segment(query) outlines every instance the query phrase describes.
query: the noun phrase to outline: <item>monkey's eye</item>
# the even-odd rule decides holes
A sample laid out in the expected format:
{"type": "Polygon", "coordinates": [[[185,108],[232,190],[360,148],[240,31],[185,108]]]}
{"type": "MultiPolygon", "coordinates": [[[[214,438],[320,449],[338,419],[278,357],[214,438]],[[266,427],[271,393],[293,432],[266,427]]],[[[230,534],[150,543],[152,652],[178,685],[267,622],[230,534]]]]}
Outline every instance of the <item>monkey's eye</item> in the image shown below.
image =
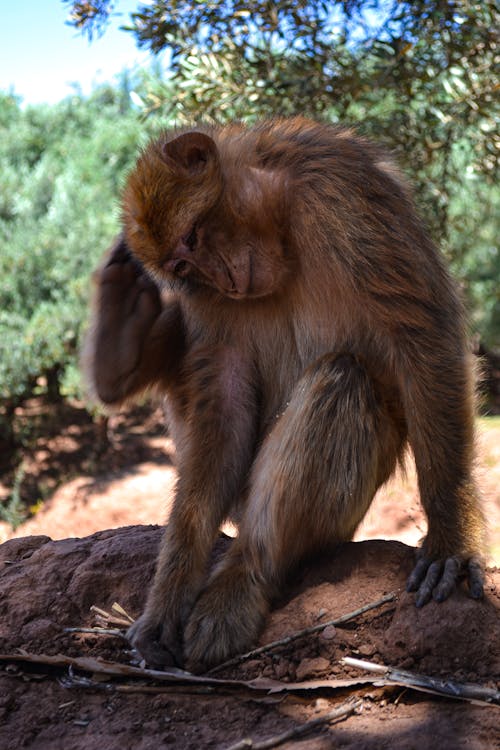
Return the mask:
{"type": "Polygon", "coordinates": [[[185,242],[187,246],[190,251],[194,251],[195,249],[197,238],[196,225],[193,225],[193,227],[190,233],[186,236],[185,241],[185,242]]]}
{"type": "Polygon", "coordinates": [[[175,264],[174,273],[179,278],[183,278],[188,275],[190,269],[190,265],[186,261],[180,260],[175,264]]]}

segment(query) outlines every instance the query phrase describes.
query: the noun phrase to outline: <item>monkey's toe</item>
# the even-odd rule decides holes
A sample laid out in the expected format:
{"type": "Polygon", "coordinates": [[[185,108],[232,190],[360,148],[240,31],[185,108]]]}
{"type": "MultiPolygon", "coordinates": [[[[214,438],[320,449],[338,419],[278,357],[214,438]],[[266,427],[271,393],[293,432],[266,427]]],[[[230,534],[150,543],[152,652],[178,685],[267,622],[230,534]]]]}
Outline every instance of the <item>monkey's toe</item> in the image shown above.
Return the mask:
{"type": "Polygon", "coordinates": [[[127,637],[130,643],[144,659],[149,666],[156,668],[171,666],[182,667],[182,652],[180,644],[173,638],[167,640],[162,631],[162,627],[148,622],[143,616],[132,625],[127,632],[127,637]]]}
{"type": "Polygon", "coordinates": [[[447,599],[462,578],[467,578],[469,585],[469,592],[472,597],[478,599],[483,596],[484,582],[484,569],[481,560],[477,557],[466,558],[458,555],[446,558],[434,559],[423,554],[418,561],[407,582],[407,592],[417,591],[415,603],[418,608],[422,607],[433,598],[436,602],[441,602],[447,599]]]}
{"type": "Polygon", "coordinates": [[[195,673],[202,673],[208,669],[227,660],[236,654],[244,652],[250,648],[256,635],[253,628],[250,634],[242,621],[225,616],[223,612],[203,612],[196,608],[186,627],[184,642],[184,652],[187,669],[195,673]]]}
{"type": "Polygon", "coordinates": [[[248,651],[256,642],[268,610],[268,602],[263,590],[251,580],[244,568],[237,571],[230,566],[215,577],[199,597],[189,618],[184,633],[184,654],[187,668],[191,671],[200,673],[238,654],[248,651]]]}

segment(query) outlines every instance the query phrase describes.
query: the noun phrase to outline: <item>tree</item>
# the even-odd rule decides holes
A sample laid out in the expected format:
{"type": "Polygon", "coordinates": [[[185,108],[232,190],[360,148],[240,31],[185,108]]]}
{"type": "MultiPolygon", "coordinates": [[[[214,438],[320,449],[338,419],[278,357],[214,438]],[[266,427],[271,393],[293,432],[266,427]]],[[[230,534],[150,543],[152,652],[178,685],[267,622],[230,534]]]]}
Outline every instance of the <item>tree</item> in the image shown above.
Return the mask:
{"type": "MultiPolygon", "coordinates": [[[[500,345],[500,299],[494,282],[500,272],[494,213],[499,201],[498,183],[500,136],[495,125],[499,112],[498,81],[494,70],[498,59],[498,34],[500,15],[497,2],[482,0],[334,0],[330,2],[287,0],[274,2],[231,0],[209,3],[192,0],[155,1],[147,5],[140,4],[125,29],[134,34],[139,45],[156,53],[166,50],[170,55],[170,73],[163,91],[157,89],[145,98],[145,109],[169,114],[177,122],[199,119],[223,121],[298,112],[356,124],[364,133],[388,144],[412,178],[422,210],[435,237],[447,255],[470,300],[476,327],[490,344],[500,345]]],[[[115,4],[109,0],[86,3],[65,0],[71,11],[71,23],[90,35],[103,32],[115,4]]]]}

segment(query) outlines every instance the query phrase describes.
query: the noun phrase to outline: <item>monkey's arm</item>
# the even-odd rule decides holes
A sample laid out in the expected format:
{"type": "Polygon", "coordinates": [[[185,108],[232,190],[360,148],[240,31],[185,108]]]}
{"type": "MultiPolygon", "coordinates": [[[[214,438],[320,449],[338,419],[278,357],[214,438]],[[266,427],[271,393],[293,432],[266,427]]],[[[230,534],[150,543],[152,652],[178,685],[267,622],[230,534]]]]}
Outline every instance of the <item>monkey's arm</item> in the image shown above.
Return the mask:
{"type": "Polygon", "coordinates": [[[94,277],[96,287],[91,324],[84,347],[83,361],[89,383],[98,399],[106,404],[116,405],[153,386],[165,386],[173,376],[184,349],[184,333],[181,309],[176,301],[162,305],[158,288],[130,253],[123,238],[120,237],[107,255],[94,277]]]}

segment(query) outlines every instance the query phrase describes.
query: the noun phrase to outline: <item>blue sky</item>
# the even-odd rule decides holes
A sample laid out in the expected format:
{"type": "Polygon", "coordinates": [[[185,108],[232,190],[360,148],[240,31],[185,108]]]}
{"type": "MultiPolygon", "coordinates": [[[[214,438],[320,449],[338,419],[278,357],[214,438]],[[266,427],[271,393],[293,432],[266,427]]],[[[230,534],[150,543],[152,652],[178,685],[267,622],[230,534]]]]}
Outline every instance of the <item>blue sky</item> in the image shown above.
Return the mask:
{"type": "Polygon", "coordinates": [[[137,64],[147,65],[151,59],[151,54],[137,49],[132,33],[119,30],[119,26],[128,22],[129,13],[137,9],[140,0],[117,0],[114,11],[121,14],[113,19],[102,38],[95,38],[92,42],[64,23],[68,14],[68,7],[59,0],[0,0],[0,91],[10,91],[21,96],[24,103],[55,102],[72,93],[74,89],[71,84],[78,83],[84,94],[88,94],[93,84],[112,79],[121,70],[126,67],[130,68],[137,64]]]}

